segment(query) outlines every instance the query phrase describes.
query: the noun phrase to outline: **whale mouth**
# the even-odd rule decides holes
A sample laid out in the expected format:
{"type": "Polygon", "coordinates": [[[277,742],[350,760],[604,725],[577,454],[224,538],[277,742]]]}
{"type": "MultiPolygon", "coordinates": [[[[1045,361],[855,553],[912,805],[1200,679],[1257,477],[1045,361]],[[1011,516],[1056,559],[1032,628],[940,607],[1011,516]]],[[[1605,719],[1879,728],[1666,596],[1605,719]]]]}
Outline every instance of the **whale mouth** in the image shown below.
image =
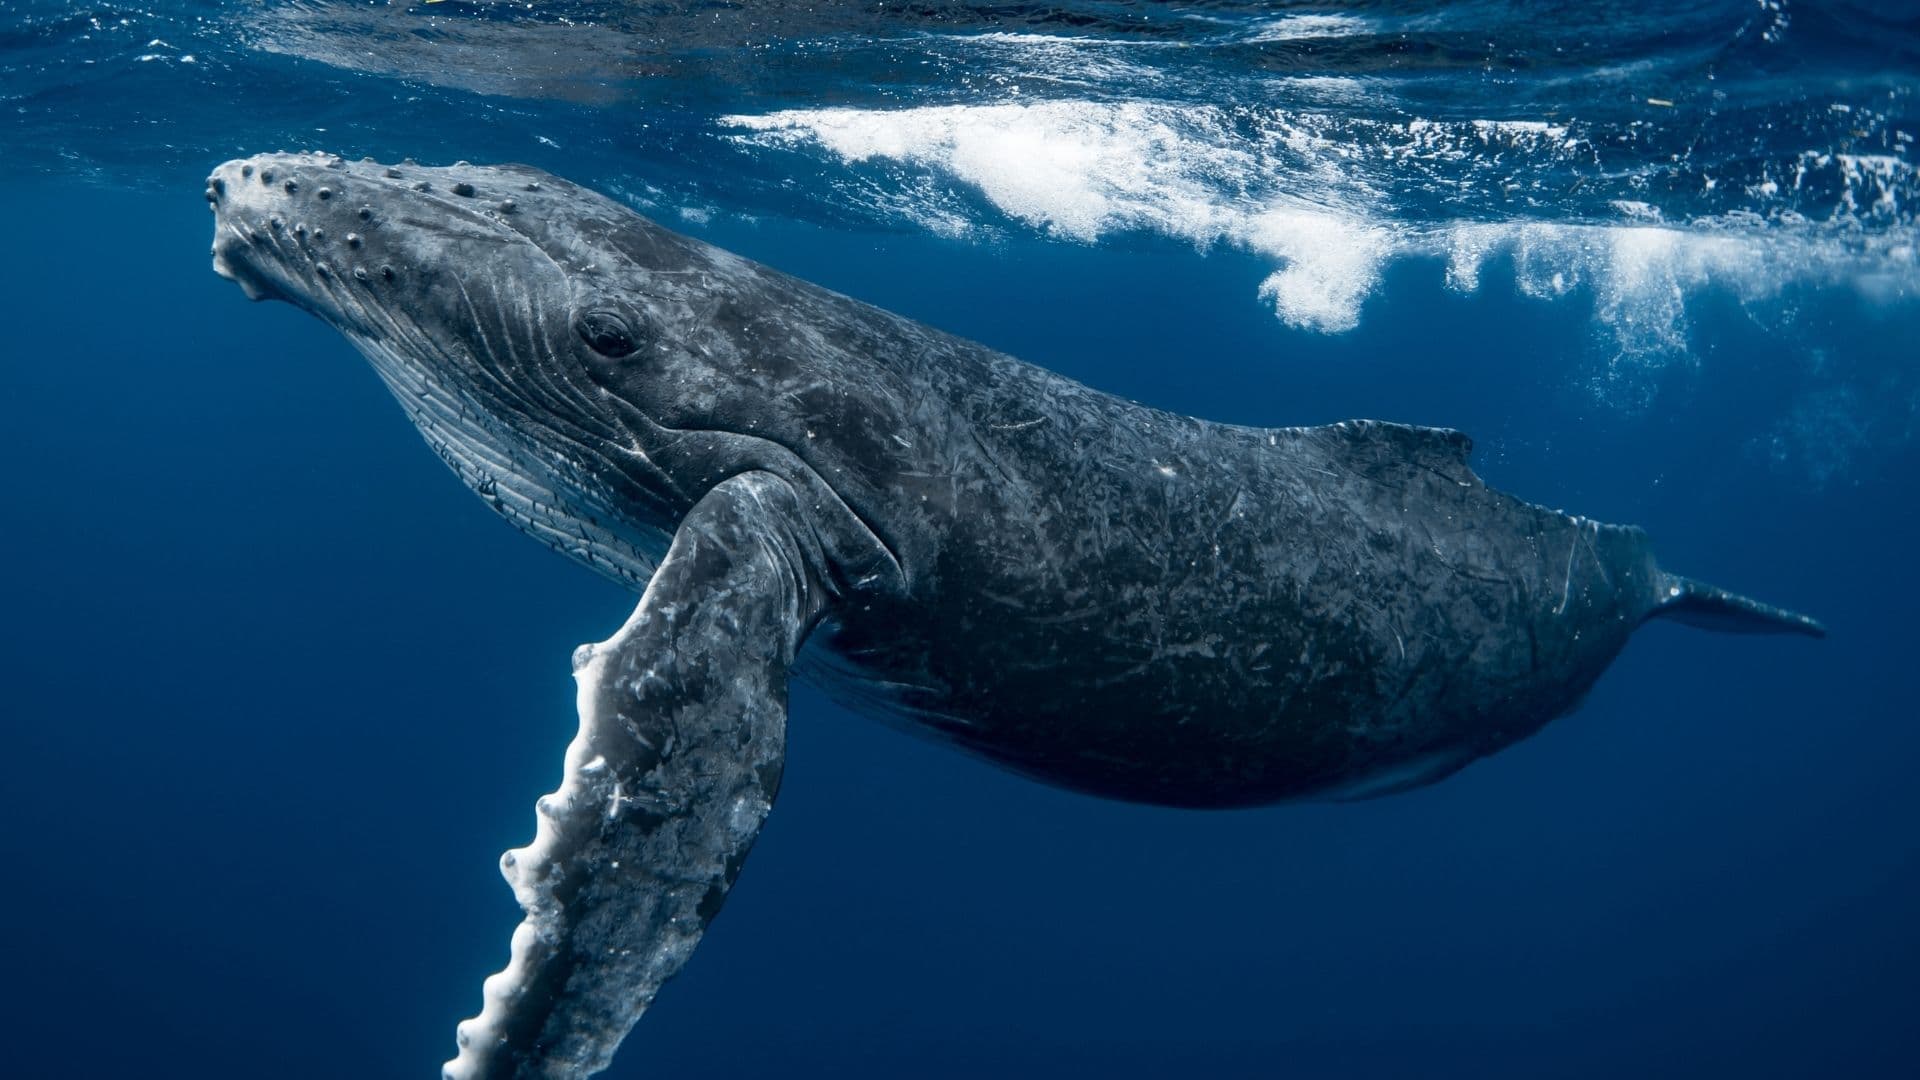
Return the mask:
{"type": "MultiPolygon", "coordinates": [[[[311,175],[317,170],[332,168],[333,159],[310,155],[278,155],[224,162],[207,177],[204,195],[216,219],[211,254],[214,273],[237,284],[252,301],[286,300],[340,325],[345,323],[343,306],[333,294],[333,285],[340,275],[334,264],[338,242],[352,236],[351,248],[360,248],[363,242],[338,222],[338,208],[324,206],[336,193],[311,175]]],[[[365,268],[351,265],[340,269],[365,278],[365,268]]]]}
{"type": "Polygon", "coordinates": [[[384,321],[380,316],[396,299],[402,238],[383,234],[373,226],[395,199],[394,180],[371,167],[350,175],[343,158],[318,154],[276,154],[229,161],[217,167],[206,180],[205,197],[214,215],[213,271],[236,284],[250,300],[286,300],[351,333],[372,331],[384,321]]]}
{"type": "MultiPolygon", "coordinates": [[[[287,298],[258,268],[255,261],[245,254],[260,244],[264,238],[259,235],[257,226],[244,224],[231,214],[222,215],[223,206],[231,206],[227,197],[230,183],[229,174],[239,172],[240,162],[228,162],[206,178],[205,199],[216,217],[214,241],[210,251],[213,271],[222,278],[238,284],[249,300],[258,301],[287,298]]],[[[246,170],[250,177],[255,170],[250,167],[246,170]]]]}
{"type": "Polygon", "coordinates": [[[249,300],[262,301],[288,298],[247,260],[235,257],[235,244],[231,226],[222,230],[212,250],[212,268],[217,275],[238,285],[249,300]]]}

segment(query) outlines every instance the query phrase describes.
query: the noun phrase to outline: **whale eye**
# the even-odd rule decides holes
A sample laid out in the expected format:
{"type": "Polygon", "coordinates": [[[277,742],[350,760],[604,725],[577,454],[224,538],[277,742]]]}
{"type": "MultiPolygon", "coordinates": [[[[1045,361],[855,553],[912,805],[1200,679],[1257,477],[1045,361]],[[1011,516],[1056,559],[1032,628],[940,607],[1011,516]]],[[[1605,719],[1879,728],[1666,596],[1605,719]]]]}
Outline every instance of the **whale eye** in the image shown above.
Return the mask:
{"type": "Polygon", "coordinates": [[[576,329],[582,340],[597,353],[610,358],[624,357],[636,351],[639,346],[638,337],[626,318],[612,311],[597,309],[583,313],[577,320],[576,329]]]}

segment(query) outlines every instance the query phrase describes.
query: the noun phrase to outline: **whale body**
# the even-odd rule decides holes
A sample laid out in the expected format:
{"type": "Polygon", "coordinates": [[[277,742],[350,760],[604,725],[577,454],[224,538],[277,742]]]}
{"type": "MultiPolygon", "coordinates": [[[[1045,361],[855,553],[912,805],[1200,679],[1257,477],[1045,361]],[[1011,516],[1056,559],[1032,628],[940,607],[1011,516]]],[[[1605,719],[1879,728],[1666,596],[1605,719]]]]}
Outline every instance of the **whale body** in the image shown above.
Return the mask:
{"type": "Polygon", "coordinates": [[[1375,796],[1427,784],[1528,735],[1575,706],[1642,622],[1663,616],[1733,630],[1823,633],[1814,620],[1661,570],[1644,533],[1539,507],[1487,487],[1468,466],[1471,442],[1458,432],[1374,421],[1266,429],[1216,423],[1135,404],[667,230],[612,200],[527,166],[391,166],[328,155],[267,155],[221,165],[209,180],[215,267],[257,299],[285,299],[328,321],[364,352],[438,455],[516,527],[642,594],[620,632],[575,654],[581,721],[558,791],[540,801],[536,840],[502,861],[527,916],[448,1077],[580,1077],[598,1070],[716,913],[772,803],[783,765],[786,681],[796,670],[859,710],[915,729],[1040,781],[1113,798],[1198,808],[1375,796]]]}

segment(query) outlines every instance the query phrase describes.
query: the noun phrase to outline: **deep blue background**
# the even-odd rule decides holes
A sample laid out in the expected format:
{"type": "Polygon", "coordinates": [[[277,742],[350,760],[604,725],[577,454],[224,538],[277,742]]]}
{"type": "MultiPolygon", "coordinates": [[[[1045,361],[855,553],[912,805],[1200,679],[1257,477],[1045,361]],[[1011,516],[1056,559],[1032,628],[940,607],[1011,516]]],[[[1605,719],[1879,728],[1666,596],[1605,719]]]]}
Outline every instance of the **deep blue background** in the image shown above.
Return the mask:
{"type": "MultiPolygon", "coordinates": [[[[1434,788],[1372,803],[1203,814],[1124,806],[1044,789],[842,712],[799,689],[782,801],[721,919],[630,1040],[610,1077],[1342,1076],[1910,1076],[1920,1047],[1920,847],[1915,452],[1910,441],[1871,445],[1826,485],[1772,466],[1754,442],[1809,378],[1796,347],[1706,303],[1695,356],[1641,413],[1595,404],[1583,300],[1540,305],[1491,286],[1469,299],[1442,290],[1439,266],[1396,266],[1355,333],[1323,338],[1286,332],[1248,294],[1262,266],[1178,246],[952,245],[929,238],[769,224],[714,226],[704,234],[742,252],[1149,403],[1226,419],[1281,424],[1366,416],[1457,426],[1479,437],[1482,475],[1524,497],[1651,529],[1669,566],[1823,616],[1831,640],[1717,637],[1670,625],[1645,629],[1576,716],[1434,788]]],[[[251,305],[209,270],[197,171],[141,192],[15,179],[0,190],[10,213],[0,388],[0,603],[6,694],[0,738],[0,924],[8,928],[0,1074],[21,1077],[427,1077],[445,1057],[518,916],[495,859],[526,839],[574,725],[568,651],[618,627],[632,599],[497,522],[424,448],[363,362],[330,329],[284,305],[251,305]]],[[[1807,298],[1797,323],[1847,363],[1910,359],[1912,312],[1830,295],[1807,298]]]]}

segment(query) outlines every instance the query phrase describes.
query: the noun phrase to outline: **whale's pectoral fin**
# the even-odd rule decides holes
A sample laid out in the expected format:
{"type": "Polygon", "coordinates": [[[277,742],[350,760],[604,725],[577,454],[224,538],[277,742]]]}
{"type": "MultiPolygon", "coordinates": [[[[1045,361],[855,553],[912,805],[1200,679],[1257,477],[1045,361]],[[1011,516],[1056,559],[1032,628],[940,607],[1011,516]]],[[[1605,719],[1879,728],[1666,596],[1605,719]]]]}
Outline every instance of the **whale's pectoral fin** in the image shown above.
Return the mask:
{"type": "Polygon", "coordinates": [[[576,652],[580,728],[567,753],[562,787],[540,801],[535,841],[503,856],[503,869],[527,915],[513,936],[510,966],[487,980],[483,1013],[460,1026],[460,1055],[446,1066],[446,1077],[526,1080],[586,1077],[600,1070],[659,989],[685,962],[724,899],[772,804],[783,767],[787,671],[819,610],[819,552],[791,487],[769,473],[749,473],[721,483],[688,513],[633,615],[612,639],[576,652]]]}

